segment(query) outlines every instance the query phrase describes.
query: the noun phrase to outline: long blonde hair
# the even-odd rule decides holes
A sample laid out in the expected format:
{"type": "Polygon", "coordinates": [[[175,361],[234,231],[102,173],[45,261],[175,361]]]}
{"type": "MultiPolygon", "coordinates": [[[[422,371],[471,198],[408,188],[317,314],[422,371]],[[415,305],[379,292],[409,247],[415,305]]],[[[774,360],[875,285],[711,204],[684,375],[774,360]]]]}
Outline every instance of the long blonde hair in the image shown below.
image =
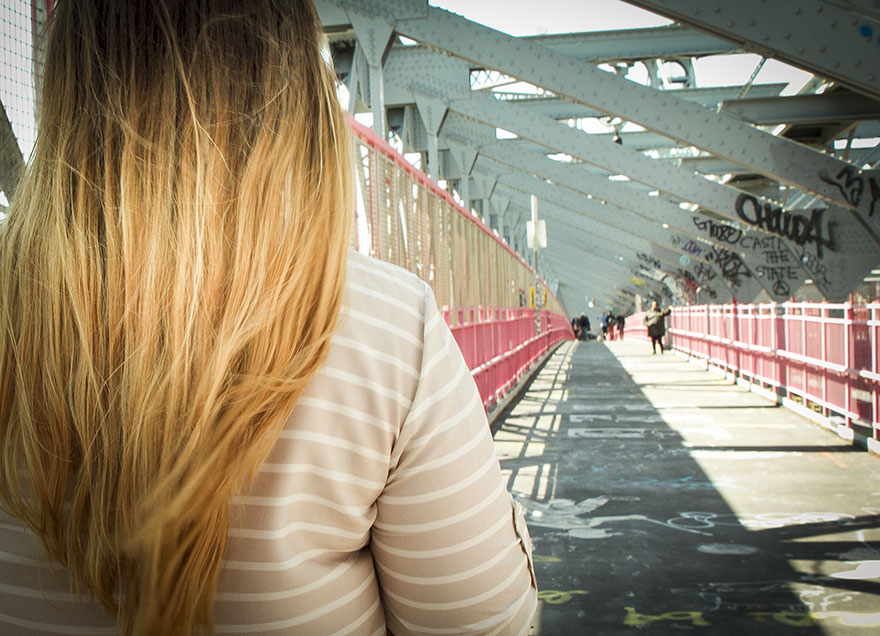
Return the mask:
{"type": "Polygon", "coordinates": [[[341,305],[353,201],[348,127],[336,101],[333,75],[322,55],[320,22],[309,0],[60,0],[49,21],[37,142],[0,237],[0,502],[40,536],[50,556],[67,567],[74,589],[93,595],[127,634],[191,634],[211,627],[212,600],[226,543],[230,497],[245,487],[263,461],[304,388],[325,357],[341,305]]]}

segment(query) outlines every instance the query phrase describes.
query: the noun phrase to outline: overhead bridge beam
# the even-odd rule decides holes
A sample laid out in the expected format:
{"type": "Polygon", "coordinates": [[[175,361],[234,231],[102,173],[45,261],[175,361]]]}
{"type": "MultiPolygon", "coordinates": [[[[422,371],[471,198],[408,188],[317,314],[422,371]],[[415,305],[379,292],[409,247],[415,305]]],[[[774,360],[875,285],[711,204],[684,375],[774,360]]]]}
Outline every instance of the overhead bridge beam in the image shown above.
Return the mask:
{"type": "Polygon", "coordinates": [[[876,99],[880,99],[880,70],[877,65],[878,49],[877,43],[878,23],[876,17],[872,20],[842,8],[840,4],[818,0],[810,2],[797,2],[754,0],[738,0],[734,2],[695,0],[624,0],[629,3],[727,40],[748,50],[777,58],[876,99]]]}

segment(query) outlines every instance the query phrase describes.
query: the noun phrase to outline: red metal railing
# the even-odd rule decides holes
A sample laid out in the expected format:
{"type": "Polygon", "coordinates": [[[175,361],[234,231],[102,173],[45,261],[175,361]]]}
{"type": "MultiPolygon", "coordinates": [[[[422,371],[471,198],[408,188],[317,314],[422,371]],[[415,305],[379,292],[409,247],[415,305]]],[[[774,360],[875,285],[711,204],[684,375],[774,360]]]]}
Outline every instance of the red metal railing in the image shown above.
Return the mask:
{"type": "MultiPolygon", "coordinates": [[[[825,416],[839,416],[847,428],[866,427],[872,440],[880,440],[880,302],[867,305],[790,302],[749,305],[740,304],[674,307],[668,321],[667,335],[673,348],[761,386],[825,416]]],[[[647,339],[643,313],[627,319],[627,335],[647,339]]]]}
{"type": "Polygon", "coordinates": [[[541,311],[541,333],[536,336],[535,309],[520,306],[526,290],[535,284],[535,273],[528,263],[471,212],[459,205],[452,195],[410,164],[384,140],[352,118],[350,122],[357,144],[360,215],[364,217],[361,228],[369,236],[353,236],[354,245],[368,245],[370,255],[403,267],[419,276],[430,285],[477,384],[485,407],[489,409],[497,403],[548,350],[562,340],[574,337],[562,305],[545,282],[538,279],[537,296],[546,297],[547,307],[541,311]]]}
{"type": "Polygon", "coordinates": [[[564,339],[573,339],[573,334],[569,323],[564,316],[541,310],[541,333],[536,335],[536,310],[529,308],[493,309],[478,307],[457,310],[457,320],[453,320],[448,309],[443,313],[448,323],[458,322],[450,327],[478,387],[484,405],[488,409],[495,405],[540,358],[543,354],[564,339]]]}

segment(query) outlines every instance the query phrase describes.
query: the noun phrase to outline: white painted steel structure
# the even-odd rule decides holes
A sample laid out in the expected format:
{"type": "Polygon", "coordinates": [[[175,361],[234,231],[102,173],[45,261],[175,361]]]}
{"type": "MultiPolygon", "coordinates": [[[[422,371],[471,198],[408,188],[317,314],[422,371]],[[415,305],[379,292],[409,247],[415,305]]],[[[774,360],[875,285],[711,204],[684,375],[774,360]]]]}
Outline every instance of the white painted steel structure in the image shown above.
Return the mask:
{"type": "Polygon", "coordinates": [[[880,261],[880,150],[854,147],[853,140],[880,136],[880,70],[880,13],[871,2],[848,0],[773,3],[751,0],[732,5],[694,0],[629,1],[679,22],[666,27],[592,33],[513,37],[417,0],[317,0],[338,73],[352,95],[350,111],[373,111],[374,129],[385,138],[396,137],[404,153],[419,152],[431,177],[441,180],[522,254],[530,195],[539,196],[548,225],[548,246],[538,265],[545,279],[559,281],[559,297],[571,314],[582,312],[589,297],[597,309],[629,310],[636,296],[658,296],[666,302],[785,301],[797,292],[831,300],[843,300],[880,261]],[[693,59],[746,51],[781,60],[816,74],[799,95],[780,97],[781,85],[699,88],[694,82],[693,59]],[[638,63],[648,70],[648,86],[626,78],[626,72],[638,63]],[[605,134],[588,134],[578,126],[589,118],[607,124],[605,134]],[[682,77],[670,79],[657,71],[668,60],[681,66],[682,77]],[[535,87],[529,94],[508,88],[515,80],[535,87]],[[498,128],[517,138],[499,138],[498,128]]]}

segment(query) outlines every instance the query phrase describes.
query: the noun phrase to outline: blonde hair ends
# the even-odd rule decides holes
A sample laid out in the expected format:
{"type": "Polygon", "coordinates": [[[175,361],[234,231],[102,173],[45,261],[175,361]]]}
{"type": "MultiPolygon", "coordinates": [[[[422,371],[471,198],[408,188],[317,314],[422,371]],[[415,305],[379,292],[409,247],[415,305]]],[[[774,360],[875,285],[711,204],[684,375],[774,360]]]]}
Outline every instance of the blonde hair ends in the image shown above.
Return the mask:
{"type": "Polygon", "coordinates": [[[321,28],[308,0],[153,0],[60,0],[50,16],[36,147],[0,234],[0,502],[39,536],[51,556],[67,568],[74,588],[95,598],[117,620],[121,633],[187,635],[210,629],[213,596],[226,543],[230,497],[245,488],[266,456],[307,383],[325,358],[341,305],[353,205],[348,126],[336,101],[334,77],[321,56],[321,28]]]}

